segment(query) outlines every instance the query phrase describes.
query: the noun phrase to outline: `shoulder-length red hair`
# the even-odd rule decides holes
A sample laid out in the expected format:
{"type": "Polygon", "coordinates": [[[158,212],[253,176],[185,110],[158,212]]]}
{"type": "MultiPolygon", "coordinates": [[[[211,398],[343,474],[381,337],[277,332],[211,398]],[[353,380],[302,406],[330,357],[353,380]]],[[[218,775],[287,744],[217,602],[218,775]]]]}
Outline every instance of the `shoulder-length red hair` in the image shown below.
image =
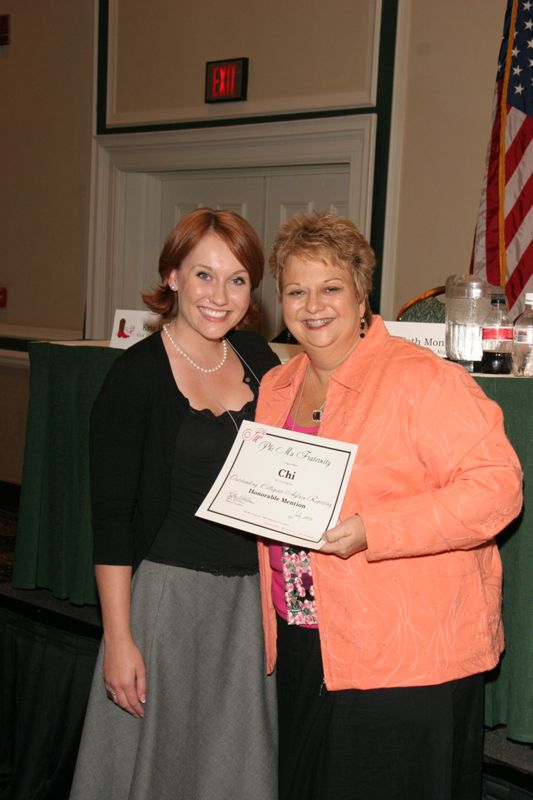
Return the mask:
{"type": "MultiPolygon", "coordinates": [[[[159,271],[161,281],[152,292],[144,293],[142,297],[144,302],[151,310],[165,318],[173,317],[177,312],[178,299],[176,293],[170,289],[168,282],[170,274],[174,269],[179,269],[184,259],[206,234],[213,232],[223,241],[249,274],[252,290],[258,287],[263,275],[264,257],[261,243],[255,231],[243,217],[235,212],[226,210],[215,210],[208,208],[200,208],[184,216],[167,237],[159,258],[159,271]]],[[[247,314],[247,324],[251,322],[247,314]]]]}

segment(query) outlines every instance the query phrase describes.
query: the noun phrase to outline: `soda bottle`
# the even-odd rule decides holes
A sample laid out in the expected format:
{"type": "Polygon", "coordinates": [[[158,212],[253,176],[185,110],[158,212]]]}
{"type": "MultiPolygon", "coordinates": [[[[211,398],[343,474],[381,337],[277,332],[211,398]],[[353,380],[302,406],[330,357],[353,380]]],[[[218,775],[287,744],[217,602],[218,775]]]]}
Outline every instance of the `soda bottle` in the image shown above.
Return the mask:
{"type": "Polygon", "coordinates": [[[481,331],[482,348],[483,352],[481,364],[481,372],[491,374],[510,374],[512,366],[513,323],[507,313],[504,293],[493,293],[491,297],[491,310],[482,324],[481,331]]]}
{"type": "Polygon", "coordinates": [[[515,320],[513,334],[512,360],[513,364],[513,374],[517,376],[533,377],[533,292],[526,293],[525,300],[525,311],[515,320]]]}

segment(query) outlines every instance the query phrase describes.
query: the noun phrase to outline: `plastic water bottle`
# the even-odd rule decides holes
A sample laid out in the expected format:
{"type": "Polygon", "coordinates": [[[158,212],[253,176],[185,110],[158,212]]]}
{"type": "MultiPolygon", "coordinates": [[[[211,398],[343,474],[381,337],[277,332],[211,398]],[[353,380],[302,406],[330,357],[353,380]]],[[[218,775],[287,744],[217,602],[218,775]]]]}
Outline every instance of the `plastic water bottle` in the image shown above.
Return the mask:
{"type": "Polygon", "coordinates": [[[491,374],[510,374],[512,366],[513,323],[506,310],[506,301],[503,293],[493,293],[491,297],[491,310],[482,324],[481,335],[483,354],[481,364],[481,372],[491,374]]]}
{"type": "Polygon", "coordinates": [[[513,364],[513,374],[517,376],[533,377],[533,292],[525,294],[525,311],[515,320],[513,334],[512,360],[513,364]]]}

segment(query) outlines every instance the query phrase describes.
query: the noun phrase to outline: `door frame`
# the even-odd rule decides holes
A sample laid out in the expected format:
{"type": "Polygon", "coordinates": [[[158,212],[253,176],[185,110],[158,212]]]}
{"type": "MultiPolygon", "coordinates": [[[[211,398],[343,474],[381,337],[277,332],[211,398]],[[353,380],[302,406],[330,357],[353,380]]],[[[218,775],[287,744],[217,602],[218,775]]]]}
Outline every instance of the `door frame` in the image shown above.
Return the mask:
{"type": "Polygon", "coordinates": [[[161,180],[158,173],[198,170],[346,164],[349,170],[348,216],[357,223],[366,237],[370,239],[376,129],[376,115],[371,113],[348,116],[163,132],[133,133],[95,136],[93,144],[86,325],[86,338],[105,339],[110,333],[114,309],[120,307],[125,280],[141,280],[142,266],[149,259],[156,265],[160,247],[161,180]]]}

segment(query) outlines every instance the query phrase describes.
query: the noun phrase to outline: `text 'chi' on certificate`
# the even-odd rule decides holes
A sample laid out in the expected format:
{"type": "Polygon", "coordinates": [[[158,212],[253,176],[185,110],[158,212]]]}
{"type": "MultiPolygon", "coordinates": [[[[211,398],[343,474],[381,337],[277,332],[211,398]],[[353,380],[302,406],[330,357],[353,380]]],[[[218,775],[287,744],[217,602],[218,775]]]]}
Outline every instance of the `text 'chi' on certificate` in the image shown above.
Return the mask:
{"type": "Polygon", "coordinates": [[[319,549],[324,543],[322,537],[325,531],[336,526],[357,450],[357,445],[290,431],[258,423],[245,421],[241,426],[228,456],[212,487],[196,513],[200,517],[252,533],[259,536],[306,548],[319,549]]]}

